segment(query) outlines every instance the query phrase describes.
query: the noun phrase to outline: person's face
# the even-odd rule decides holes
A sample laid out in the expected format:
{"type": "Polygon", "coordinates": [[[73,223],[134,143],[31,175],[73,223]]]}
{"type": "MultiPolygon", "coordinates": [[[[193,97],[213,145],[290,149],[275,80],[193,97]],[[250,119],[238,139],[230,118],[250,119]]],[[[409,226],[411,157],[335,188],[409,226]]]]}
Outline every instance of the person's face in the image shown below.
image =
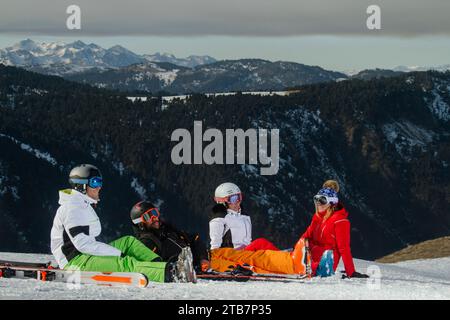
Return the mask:
{"type": "Polygon", "coordinates": [[[159,229],[160,227],[160,222],[159,218],[155,218],[153,219],[151,220],[153,221],[148,221],[144,222],[144,224],[146,228],[159,229]]]}
{"type": "Polygon", "coordinates": [[[326,210],[330,207],[330,204],[320,205],[322,204],[318,203],[317,206],[319,212],[322,212],[326,210]]]}
{"type": "Polygon", "coordinates": [[[86,191],[86,195],[87,195],[91,198],[97,201],[101,198],[99,198],[99,192],[100,194],[101,187],[96,188],[92,188],[88,186],[87,185],[86,191]]]}
{"type": "Polygon", "coordinates": [[[228,208],[234,211],[238,212],[241,208],[241,200],[240,200],[235,203],[228,203],[228,208]]]}

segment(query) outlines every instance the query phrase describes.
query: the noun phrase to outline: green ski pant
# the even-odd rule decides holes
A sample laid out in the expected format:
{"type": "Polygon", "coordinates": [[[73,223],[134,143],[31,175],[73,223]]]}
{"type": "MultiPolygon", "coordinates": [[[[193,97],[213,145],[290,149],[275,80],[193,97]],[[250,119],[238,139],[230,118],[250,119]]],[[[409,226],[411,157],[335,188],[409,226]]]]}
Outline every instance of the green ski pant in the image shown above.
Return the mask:
{"type": "Polygon", "coordinates": [[[150,262],[159,256],[148,248],[142,242],[131,236],[126,236],[119,239],[112,241],[110,245],[120,250],[126,257],[110,256],[94,256],[86,254],[81,254],[71,259],[64,269],[69,270],[91,271],[108,272],[135,272],[145,274],[149,281],[160,282],[164,282],[165,274],[166,262],[150,262]]]}

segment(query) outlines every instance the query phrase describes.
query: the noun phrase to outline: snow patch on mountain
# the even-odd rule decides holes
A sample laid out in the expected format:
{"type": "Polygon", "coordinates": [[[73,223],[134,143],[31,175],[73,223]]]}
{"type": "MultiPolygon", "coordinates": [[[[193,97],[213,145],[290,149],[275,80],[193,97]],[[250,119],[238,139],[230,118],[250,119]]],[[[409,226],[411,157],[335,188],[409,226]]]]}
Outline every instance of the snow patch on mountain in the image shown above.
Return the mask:
{"type": "Polygon", "coordinates": [[[145,188],[139,183],[137,178],[132,178],[131,184],[130,184],[131,186],[135,191],[141,198],[141,199],[145,199],[147,196],[147,192],[145,188]]]}
{"type": "Polygon", "coordinates": [[[415,82],[415,78],[413,77],[408,77],[405,81],[405,83],[410,84],[410,85],[414,83],[415,82]]]}
{"type": "MultiPolygon", "coordinates": [[[[447,102],[446,103],[444,99],[442,96],[443,92],[439,91],[440,90],[433,89],[432,92],[431,92],[434,98],[432,102],[427,104],[434,116],[443,121],[449,121],[450,119],[450,108],[447,102]]],[[[447,94],[447,97],[450,93],[450,87],[449,85],[444,93],[444,94],[447,94]]]]}
{"type": "Polygon", "coordinates": [[[20,184],[20,177],[16,176],[9,176],[8,173],[7,167],[3,164],[1,160],[0,161],[0,196],[4,196],[8,194],[10,194],[15,201],[19,201],[20,199],[18,188],[18,187],[15,186],[20,184]]]}
{"type": "Polygon", "coordinates": [[[156,73],[155,76],[162,81],[163,81],[165,86],[169,86],[170,84],[176,80],[179,70],[177,69],[175,69],[173,70],[161,72],[156,73]]]}
{"type": "Polygon", "coordinates": [[[38,149],[34,148],[27,144],[23,143],[20,141],[10,136],[3,134],[0,133],[0,138],[4,138],[8,139],[12,141],[21,147],[21,149],[33,155],[37,158],[46,161],[52,165],[55,166],[58,164],[55,158],[54,158],[47,152],[42,151],[38,149]]]}
{"type": "Polygon", "coordinates": [[[115,170],[119,172],[120,176],[124,176],[123,175],[125,171],[125,167],[123,163],[119,161],[113,161],[112,164],[115,170]]]}
{"type": "Polygon", "coordinates": [[[143,55],[143,58],[151,62],[166,62],[174,64],[183,67],[194,68],[201,65],[204,65],[216,62],[217,60],[209,56],[205,55],[200,56],[198,55],[192,55],[186,58],[176,58],[173,54],[165,53],[161,54],[161,53],[150,54],[143,55]]]}
{"type": "Polygon", "coordinates": [[[400,156],[409,162],[411,159],[410,154],[418,147],[423,153],[427,150],[426,146],[431,143],[436,135],[433,131],[418,126],[406,120],[401,121],[397,121],[385,124],[382,128],[383,133],[389,142],[394,145],[396,150],[400,156]]]}
{"type": "Polygon", "coordinates": [[[311,112],[305,108],[299,107],[294,109],[288,110],[285,114],[286,119],[288,119],[285,124],[282,125],[282,129],[286,131],[289,135],[293,137],[299,150],[299,154],[303,157],[306,153],[306,147],[311,137],[318,133],[318,131],[326,129],[320,117],[320,112],[315,113],[311,112]]]}
{"type": "Polygon", "coordinates": [[[133,102],[137,101],[140,102],[144,102],[148,100],[148,97],[133,97],[129,96],[126,98],[133,102]]]}

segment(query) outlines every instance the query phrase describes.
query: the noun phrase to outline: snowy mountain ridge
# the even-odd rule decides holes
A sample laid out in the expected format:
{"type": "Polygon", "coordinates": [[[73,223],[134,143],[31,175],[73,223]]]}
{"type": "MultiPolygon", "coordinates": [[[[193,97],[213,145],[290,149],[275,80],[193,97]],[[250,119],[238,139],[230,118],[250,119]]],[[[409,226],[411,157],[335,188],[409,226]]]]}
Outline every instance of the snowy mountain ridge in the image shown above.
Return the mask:
{"type": "Polygon", "coordinates": [[[445,72],[450,70],[450,64],[442,64],[444,65],[428,66],[398,66],[391,68],[383,68],[361,69],[349,69],[340,71],[350,77],[354,77],[362,73],[369,71],[380,71],[396,73],[418,72],[427,71],[432,71],[445,72]]]}
{"type": "Polygon", "coordinates": [[[171,54],[166,53],[162,54],[159,53],[139,55],[119,45],[115,45],[107,50],[93,43],[87,44],[79,40],[72,43],[56,42],[36,42],[30,39],[26,39],[12,46],[0,50],[0,63],[11,66],[25,67],[31,70],[46,70],[48,74],[62,75],[79,72],[83,70],[88,70],[95,67],[100,69],[117,68],[139,63],[152,62],[166,62],[177,65],[192,68],[198,65],[215,62],[216,60],[208,55],[200,56],[192,55],[186,58],[178,58],[171,54]]]}
{"type": "Polygon", "coordinates": [[[179,66],[169,63],[154,63],[148,62],[140,64],[136,64],[116,69],[103,70],[95,69],[65,76],[69,80],[84,83],[103,88],[116,89],[123,91],[132,91],[136,90],[150,92],[156,92],[163,91],[175,94],[196,93],[239,91],[284,90],[290,87],[307,84],[326,82],[333,82],[346,77],[342,73],[326,70],[316,66],[310,66],[292,62],[278,61],[274,62],[258,59],[241,59],[239,60],[225,60],[189,68],[179,66]]]}

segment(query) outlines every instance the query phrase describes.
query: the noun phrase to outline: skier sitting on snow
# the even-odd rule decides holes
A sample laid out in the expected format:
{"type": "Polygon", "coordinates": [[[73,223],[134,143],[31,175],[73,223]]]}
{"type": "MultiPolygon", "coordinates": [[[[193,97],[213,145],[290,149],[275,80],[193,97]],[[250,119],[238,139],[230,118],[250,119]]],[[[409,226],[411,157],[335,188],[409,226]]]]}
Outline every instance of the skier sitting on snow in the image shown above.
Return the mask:
{"type": "Polygon", "coordinates": [[[242,194],[239,188],[233,183],[225,183],[218,186],[215,191],[215,200],[217,204],[212,208],[210,226],[210,235],[211,241],[210,260],[212,269],[221,272],[227,271],[241,265],[245,264],[251,267],[252,271],[259,273],[304,274],[307,272],[306,264],[305,245],[304,241],[299,241],[296,246],[293,252],[289,252],[281,251],[270,242],[262,237],[251,242],[251,224],[250,217],[245,215],[241,214],[241,208],[242,194]]]}
{"type": "Polygon", "coordinates": [[[350,245],[350,223],[348,219],[348,213],[338,198],[339,184],[333,180],[329,180],[324,183],[323,187],[314,198],[316,210],[311,223],[307,230],[301,237],[301,239],[308,239],[311,252],[312,266],[313,275],[324,276],[329,276],[333,274],[337,267],[340,259],[342,257],[346,273],[346,277],[355,278],[367,278],[367,275],[356,272],[353,262],[350,245]]]}
{"type": "Polygon", "coordinates": [[[180,255],[179,261],[167,263],[162,261],[160,257],[135,238],[130,236],[126,236],[107,244],[95,240],[101,234],[101,225],[98,217],[94,209],[99,199],[99,193],[102,187],[102,176],[97,167],[87,164],[83,164],[72,169],[69,176],[69,182],[73,188],[60,191],[59,207],[54,218],[51,234],[51,250],[60,268],[70,270],[109,272],[136,272],[144,274],[150,281],[161,282],[184,281],[193,281],[192,268],[188,260],[180,261],[184,258],[180,255]]]}
{"type": "Polygon", "coordinates": [[[171,257],[179,255],[182,248],[189,246],[193,254],[194,266],[197,271],[209,269],[208,253],[205,244],[202,243],[198,235],[190,235],[183,231],[177,229],[160,217],[160,211],[150,201],[140,201],[131,208],[130,217],[132,221],[135,237],[143,243],[150,249],[161,257],[165,261],[169,260],[171,257]]]}
{"type": "Polygon", "coordinates": [[[214,201],[219,204],[213,207],[211,218],[209,223],[210,245],[211,249],[230,247],[235,249],[252,251],[259,250],[280,250],[265,238],[258,238],[252,242],[252,228],[250,216],[245,215],[241,213],[242,209],[241,204],[243,197],[242,193],[238,186],[233,183],[227,182],[216,187],[214,201]]]}
{"type": "MultiPolygon", "coordinates": [[[[306,275],[308,271],[307,264],[309,263],[306,253],[306,242],[302,239],[297,242],[293,251],[291,252],[276,250],[256,250],[252,251],[246,250],[239,250],[227,247],[217,248],[210,250],[210,257],[211,269],[216,271],[223,272],[231,270],[235,270],[238,266],[246,267],[254,272],[259,273],[299,274],[306,275]]],[[[217,204],[216,207],[222,206],[221,204],[217,204]]]]}

